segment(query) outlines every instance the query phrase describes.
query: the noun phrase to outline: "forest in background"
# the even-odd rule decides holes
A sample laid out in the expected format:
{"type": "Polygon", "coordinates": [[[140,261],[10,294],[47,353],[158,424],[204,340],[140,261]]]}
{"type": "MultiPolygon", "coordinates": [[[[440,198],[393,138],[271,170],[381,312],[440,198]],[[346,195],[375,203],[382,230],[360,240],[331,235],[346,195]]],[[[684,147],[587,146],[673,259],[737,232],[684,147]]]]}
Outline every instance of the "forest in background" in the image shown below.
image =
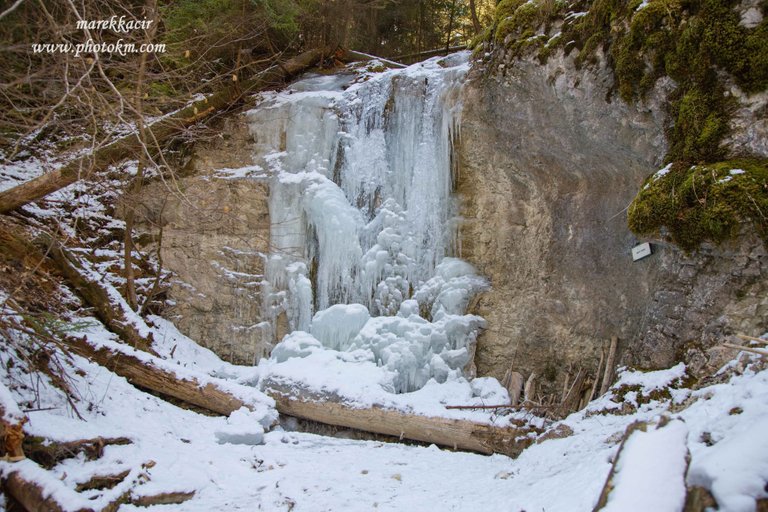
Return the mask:
{"type": "Polygon", "coordinates": [[[390,59],[469,43],[493,18],[494,0],[199,0],[100,1],[92,0],[44,2],[17,0],[0,13],[0,60],[5,78],[0,86],[0,149],[9,161],[33,141],[55,142],[58,152],[82,145],[96,145],[114,135],[112,128],[137,121],[142,115],[160,115],[179,108],[197,94],[214,92],[224,83],[248,78],[280,60],[310,49],[340,46],[390,59]],[[96,43],[161,44],[165,51],[153,53],[111,53],[48,51],[33,52],[32,44],[79,44],[90,40],[96,43]],[[127,31],[78,29],[77,21],[107,20],[114,16],[132,20],[155,20],[147,29],[127,31]]]}

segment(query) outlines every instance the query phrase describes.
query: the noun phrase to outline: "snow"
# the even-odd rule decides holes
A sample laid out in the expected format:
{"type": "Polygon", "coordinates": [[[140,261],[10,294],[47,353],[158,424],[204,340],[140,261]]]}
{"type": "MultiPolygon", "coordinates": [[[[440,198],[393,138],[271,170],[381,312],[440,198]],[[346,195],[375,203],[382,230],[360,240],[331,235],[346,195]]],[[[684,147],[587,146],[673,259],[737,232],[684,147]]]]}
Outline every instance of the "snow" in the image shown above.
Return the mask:
{"type": "Polygon", "coordinates": [[[640,512],[652,510],[656,512],[679,512],[683,508],[686,492],[685,481],[687,449],[686,445],[687,429],[684,422],[675,420],[665,426],[652,430],[635,430],[622,447],[616,466],[616,474],[613,480],[614,489],[610,493],[608,502],[603,511],[608,512],[640,512]]]}
{"type": "Polygon", "coordinates": [[[266,418],[243,407],[230,414],[226,421],[226,425],[215,431],[215,435],[218,443],[222,444],[227,443],[233,444],[256,445],[264,444],[264,429],[272,426],[263,420],[266,418]]]}
{"type": "Polygon", "coordinates": [[[653,181],[658,181],[656,180],[660,179],[666,175],[671,171],[673,164],[674,163],[671,163],[659,170],[653,175],[653,181]]]}
{"type": "Polygon", "coordinates": [[[686,377],[686,366],[683,362],[676,365],[666,370],[647,372],[628,371],[626,368],[618,369],[619,377],[615,387],[628,386],[641,386],[647,393],[652,391],[657,390],[671,386],[674,382],[686,377]]]}
{"type": "Polygon", "coordinates": [[[6,386],[0,383],[0,412],[2,412],[1,420],[10,424],[17,424],[22,420],[24,416],[16,403],[14,398],[6,386]]]}
{"type": "MultiPolygon", "coordinates": [[[[656,372],[623,371],[610,393],[557,424],[539,419],[534,423],[549,430],[565,424],[574,432],[569,436],[533,444],[516,459],[454,452],[437,448],[327,437],[276,428],[265,434],[265,416],[242,409],[226,417],[209,417],[185,410],[134,388],[125,379],[76,355],[66,359],[81,421],[43,375],[35,387],[22,385],[27,379],[9,360],[14,352],[1,351],[0,364],[10,372],[2,375],[6,386],[29,418],[26,433],[64,441],[98,436],[131,438],[132,444],[107,446],[100,460],[68,459],[46,473],[28,462],[0,464],[0,473],[18,470],[38,482],[70,509],[100,507],[130,489],[139,496],[172,491],[195,491],[195,497],[184,504],[164,506],[167,510],[197,512],[213,510],[424,510],[439,504],[458,511],[540,510],[569,512],[590,511],[595,506],[626,428],[636,421],[649,422],[648,432],[632,436],[625,445],[609,510],[680,510],[666,505],[680,502],[684,452],[691,452],[687,484],[708,487],[724,511],[755,510],[755,499],[768,497],[763,487],[768,479],[768,446],[764,434],[768,425],[768,372],[757,356],[742,354],[740,360],[726,366],[717,378],[722,382],[690,392],[684,405],[662,398],[638,405],[627,414],[613,414],[604,404],[618,399],[617,388],[633,384],[642,395],[680,385],[686,371],[683,365],[656,372]],[[112,490],[75,493],[72,488],[96,474],[112,474],[129,470],[125,481],[112,490]],[[653,428],[664,414],[671,421],[663,428],[653,428]]],[[[170,323],[152,316],[150,326],[160,358],[151,359],[162,368],[239,389],[282,378],[284,382],[311,386],[351,398],[350,407],[376,403],[417,414],[472,419],[506,427],[514,419],[534,419],[528,412],[507,416],[480,411],[446,410],[445,405],[505,403],[506,391],[493,379],[430,381],[418,391],[400,394],[386,392],[393,374],[360,356],[361,351],[340,352],[321,348],[320,341],[308,342],[307,357],[291,357],[282,362],[265,361],[257,368],[233,366],[181,335],[170,323]]],[[[85,334],[93,343],[116,347],[111,335],[93,324],[85,334]]],[[[295,332],[289,338],[315,340],[309,333],[295,332]]],[[[120,509],[141,510],[132,505],[120,509]]]]}
{"type": "Polygon", "coordinates": [[[231,180],[236,179],[250,178],[265,177],[264,170],[260,165],[252,165],[235,169],[225,168],[217,169],[214,174],[215,178],[231,180]]]}

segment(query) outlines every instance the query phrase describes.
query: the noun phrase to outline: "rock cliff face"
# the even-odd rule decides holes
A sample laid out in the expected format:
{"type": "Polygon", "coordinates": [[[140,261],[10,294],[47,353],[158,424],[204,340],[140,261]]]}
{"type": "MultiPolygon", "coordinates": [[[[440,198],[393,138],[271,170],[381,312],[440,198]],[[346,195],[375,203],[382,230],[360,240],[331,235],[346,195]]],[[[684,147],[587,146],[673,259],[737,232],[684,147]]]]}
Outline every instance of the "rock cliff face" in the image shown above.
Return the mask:
{"type": "MultiPolygon", "coordinates": [[[[541,397],[558,395],[580,370],[594,377],[600,356],[613,336],[619,339],[620,362],[643,367],[663,367],[683,358],[697,367],[716,364],[722,354],[712,345],[733,332],[761,333],[768,329],[768,256],[762,241],[746,225],[740,240],[720,247],[706,245],[690,256],[663,240],[653,240],[653,255],[633,263],[631,249],[640,242],[627,228],[626,211],[646,177],[659,168],[665,150],[663,97],[674,84],[662,80],[644,104],[630,106],[612,96],[613,75],[604,65],[577,70],[569,58],[554,54],[547,62],[516,60],[513,65],[497,53],[492,60],[477,63],[464,90],[461,138],[454,156],[458,166],[457,192],[461,200],[460,255],[491,280],[492,289],[480,297],[474,312],[486,318],[489,327],[480,338],[476,358],[478,374],[501,378],[510,369],[535,378],[541,397]]],[[[228,119],[217,137],[197,145],[188,172],[174,183],[153,183],[142,194],[146,218],[142,228],[156,239],[162,225],[162,265],[174,273],[169,295],[174,305],[164,313],[186,334],[235,363],[254,363],[289,329],[285,318],[264,318],[264,262],[270,246],[269,191],[266,181],[243,176],[259,151],[241,115],[228,119]]],[[[731,147],[735,153],[760,152],[764,125],[749,122],[765,109],[764,94],[746,98],[732,123],[731,147]]]]}
{"type": "Polygon", "coordinates": [[[163,313],[184,333],[229,361],[244,364],[254,364],[268,349],[272,336],[269,326],[261,321],[262,312],[261,283],[264,270],[264,253],[268,252],[269,236],[268,187],[266,183],[249,178],[237,177],[241,173],[225,171],[245,168],[252,165],[252,146],[246,123],[241,116],[226,121],[218,136],[207,142],[198,143],[186,173],[175,181],[156,182],[145,188],[142,194],[143,230],[157,239],[162,226],[161,251],[163,267],[173,273],[168,296],[173,305],[163,313]]]}
{"type": "Polygon", "coordinates": [[[664,152],[662,97],[668,83],[660,82],[645,104],[629,106],[611,96],[612,75],[605,67],[577,70],[568,58],[553,55],[546,64],[517,60],[512,67],[497,55],[487,69],[478,68],[465,92],[459,161],[460,175],[458,190],[462,199],[461,254],[491,280],[492,289],[481,298],[476,311],[488,320],[489,328],[480,338],[476,359],[479,374],[502,377],[507,369],[537,375],[537,383],[551,391],[558,388],[567,373],[576,374],[581,367],[594,375],[601,351],[617,335],[623,362],[648,367],[666,366],[686,351],[707,349],[723,332],[766,330],[759,311],[765,311],[766,258],[762,243],[750,236],[729,248],[708,247],[689,257],[666,243],[654,243],[655,255],[633,263],[630,249],[640,242],[627,228],[626,210],[646,177],[657,169],[664,152]]]}

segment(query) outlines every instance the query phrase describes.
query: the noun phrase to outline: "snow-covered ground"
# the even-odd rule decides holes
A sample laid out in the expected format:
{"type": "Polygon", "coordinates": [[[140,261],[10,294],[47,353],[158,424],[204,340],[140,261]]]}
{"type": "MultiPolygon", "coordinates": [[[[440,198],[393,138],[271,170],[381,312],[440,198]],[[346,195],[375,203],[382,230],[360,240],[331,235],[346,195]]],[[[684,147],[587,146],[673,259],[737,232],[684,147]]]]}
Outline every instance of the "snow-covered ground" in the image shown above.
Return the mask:
{"type": "MultiPolygon", "coordinates": [[[[291,314],[294,329],[258,367],[235,367],[192,342],[162,318],[129,316],[139,332],[152,334],[160,360],[122,345],[96,319],[77,317],[68,319],[91,343],[151,361],[158,367],[233,391],[253,407],[224,417],[211,417],[184,409],[139,390],[111,371],[80,357],[59,355],[76,399],[77,413],[44,375],[27,373],[2,338],[0,379],[28,417],[26,433],[58,441],[103,437],[128,437],[131,444],[107,446],[100,460],[68,459],[47,472],[28,461],[0,464],[0,472],[19,471],[42,484],[64,507],[101,509],[131,489],[135,496],[172,492],[195,492],[191,501],[162,508],[177,511],[245,510],[290,511],[448,510],[465,511],[592,511],[610,474],[617,491],[608,496],[607,511],[680,511],[687,485],[708,488],[723,511],[755,511],[756,499],[768,499],[768,372],[759,357],[742,354],[706,385],[691,391],[685,365],[653,373],[623,371],[611,392],[556,424],[525,412],[503,415],[497,411],[449,410],[444,406],[508,403],[508,394],[495,379],[465,379],[463,371],[482,318],[464,314],[469,298],[486,285],[465,262],[446,257],[451,238],[439,237],[429,247],[421,242],[451,227],[449,144],[458,114],[442,93],[456,93],[464,64],[459,61],[446,68],[435,62],[350,85],[335,78],[317,77],[294,84],[294,90],[265,97],[269,107],[250,114],[255,125],[275,135],[280,131],[259,121],[275,107],[287,108],[293,115],[280,116],[310,128],[320,125],[302,117],[320,115],[326,129],[317,131],[318,140],[299,137],[290,152],[269,154],[263,165],[218,170],[217,179],[260,177],[266,168],[274,174],[272,220],[283,227],[271,235],[278,246],[302,246],[287,221],[308,214],[328,266],[324,306],[314,313],[305,258],[274,254],[269,262],[275,285],[283,280],[292,299],[278,305],[291,314]],[[457,452],[444,449],[310,434],[274,427],[274,402],[259,390],[269,381],[337,395],[352,407],[383,406],[422,415],[468,419],[501,427],[523,420],[546,432],[517,459],[457,452]],[[342,165],[342,188],[325,175],[337,166],[315,154],[337,154],[332,144],[341,126],[350,161],[342,165]],[[393,147],[416,141],[408,155],[389,155],[383,130],[387,108],[394,108],[400,129],[393,147]],[[127,476],[111,490],[73,491],[94,476],[127,472],[127,476]],[[434,210],[420,211],[424,196],[412,183],[433,182],[434,210]],[[347,268],[367,270],[370,282],[333,282],[333,275],[367,275],[347,268]],[[414,93],[392,107],[385,92],[398,87],[414,93]],[[370,207],[356,211],[346,198],[363,195],[370,207]],[[336,292],[361,304],[329,304],[336,292]],[[350,100],[337,117],[326,102],[350,100]],[[381,169],[380,176],[355,176],[357,169],[381,169]],[[639,422],[645,424],[623,443],[626,428],[639,422]],[[413,136],[410,126],[427,126],[421,138],[413,136]],[[353,240],[349,259],[339,241],[353,240]],[[421,125],[422,112],[440,123],[421,125]],[[392,197],[377,209],[382,189],[392,197]],[[415,97],[438,113],[411,103],[415,97]],[[352,165],[352,157],[363,159],[371,165],[352,165]],[[440,149],[434,154],[421,154],[423,147],[440,149]],[[362,104],[376,107],[371,112],[356,109],[362,104]],[[420,315],[422,308],[430,310],[429,321],[420,315]]],[[[61,232],[88,246],[124,225],[108,213],[122,182],[105,180],[97,190],[82,182],[52,195],[46,204],[24,207],[34,218],[57,223],[61,232]]],[[[123,280],[109,269],[123,254],[119,242],[99,249],[89,271],[100,276],[116,304],[124,303],[117,289],[123,280]]],[[[40,159],[28,158],[28,163],[0,166],[0,189],[45,171],[40,159]]],[[[123,505],[120,510],[141,510],[133,505],[123,505]]]]}
{"type": "MultiPolygon", "coordinates": [[[[183,504],[163,506],[165,510],[184,511],[237,510],[352,511],[384,510],[531,511],[589,511],[595,506],[627,426],[638,421],[658,422],[662,414],[673,420],[664,435],[651,426],[646,437],[626,444],[618,480],[630,496],[648,496],[643,486],[652,486],[657,510],[679,510],[684,468],[680,454],[690,451],[689,485],[709,487],[724,511],[755,511],[755,497],[765,498],[768,472],[768,371],[761,370],[765,365],[744,355],[724,369],[718,383],[693,391],[681,387],[685,366],[646,374],[626,371],[611,392],[549,429],[573,432],[563,438],[552,438],[531,446],[516,460],[501,455],[485,456],[426,447],[328,437],[276,428],[262,437],[258,419],[241,410],[227,418],[206,416],[180,408],[138,390],[103,367],[76,356],[68,364],[82,420],[76,418],[59,394],[42,381],[33,386],[26,374],[10,372],[13,395],[28,411],[27,433],[61,441],[103,436],[131,438],[131,445],[107,446],[101,460],[68,459],[43,476],[30,462],[0,463],[0,470],[20,469],[47,482],[47,488],[69,507],[105,505],[133,486],[135,494],[194,491],[196,496],[183,504]],[[124,482],[111,490],[76,493],[70,489],[97,474],[112,474],[130,470],[124,482]]],[[[179,334],[171,325],[154,318],[158,351],[169,365],[253,385],[265,368],[237,367],[224,362],[179,334]]],[[[641,502],[630,501],[610,510],[647,510],[641,502]]],[[[109,335],[93,324],[88,338],[102,336],[107,344],[109,335]]],[[[126,504],[120,510],[142,510],[126,504]]],[[[10,356],[2,354],[4,366],[10,356]]]]}

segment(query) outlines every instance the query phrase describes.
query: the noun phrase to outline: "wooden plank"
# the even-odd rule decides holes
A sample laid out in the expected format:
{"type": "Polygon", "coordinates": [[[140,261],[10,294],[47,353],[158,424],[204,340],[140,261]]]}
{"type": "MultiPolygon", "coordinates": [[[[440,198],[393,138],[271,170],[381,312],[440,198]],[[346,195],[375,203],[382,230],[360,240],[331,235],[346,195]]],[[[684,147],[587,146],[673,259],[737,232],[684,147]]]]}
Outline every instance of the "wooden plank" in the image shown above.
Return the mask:
{"type": "Polygon", "coordinates": [[[612,336],[611,341],[601,386],[599,396],[605,395],[612,383],[614,369],[618,343],[618,337],[612,336]]]}

